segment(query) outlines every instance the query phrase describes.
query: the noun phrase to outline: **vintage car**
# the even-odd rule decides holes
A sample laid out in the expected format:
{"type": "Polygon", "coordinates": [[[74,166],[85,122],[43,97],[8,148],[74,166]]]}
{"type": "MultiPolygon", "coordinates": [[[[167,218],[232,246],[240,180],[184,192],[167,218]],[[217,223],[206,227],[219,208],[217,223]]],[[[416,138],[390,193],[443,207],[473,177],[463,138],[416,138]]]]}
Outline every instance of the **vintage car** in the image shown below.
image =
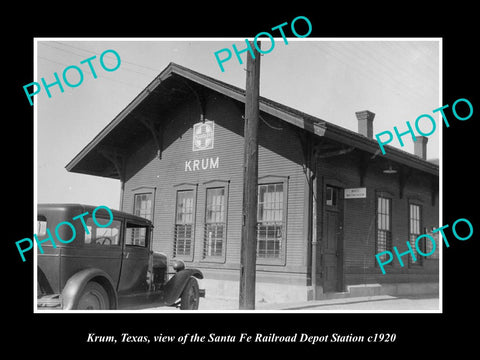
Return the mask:
{"type": "Polygon", "coordinates": [[[96,207],[77,204],[38,204],[38,220],[37,243],[40,243],[37,253],[37,309],[93,310],[112,309],[128,309],[145,307],[172,306],[187,310],[197,310],[199,305],[199,297],[205,297],[205,290],[200,290],[197,279],[203,279],[203,274],[197,269],[186,269],[182,260],[172,260],[174,274],[168,272],[168,263],[166,255],[152,251],[152,223],[147,219],[123,212],[108,209],[95,211],[96,207]]]}

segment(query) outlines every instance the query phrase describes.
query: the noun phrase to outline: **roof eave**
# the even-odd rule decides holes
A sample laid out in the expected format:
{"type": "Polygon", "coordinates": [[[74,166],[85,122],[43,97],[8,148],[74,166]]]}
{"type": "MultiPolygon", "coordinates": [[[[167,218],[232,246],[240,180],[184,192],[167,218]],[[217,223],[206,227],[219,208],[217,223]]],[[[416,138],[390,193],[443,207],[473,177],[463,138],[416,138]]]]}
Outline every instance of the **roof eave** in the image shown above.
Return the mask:
{"type": "Polygon", "coordinates": [[[160,85],[162,81],[171,76],[173,63],[171,63],[164,70],[121,111],[100,133],[95,136],[93,140],[84,147],[65,167],[68,172],[72,171],[77,164],[91,151],[128,115],[152,92],[160,85]]]}
{"type": "Polygon", "coordinates": [[[380,156],[396,162],[400,163],[436,176],[439,176],[439,166],[417,156],[391,146],[385,146],[385,155],[382,154],[377,141],[355,133],[347,131],[331,124],[326,124],[325,134],[324,136],[333,140],[348,144],[361,150],[374,154],[374,156],[380,156]]]}
{"type": "MultiPolygon", "coordinates": [[[[173,63],[171,63],[136,97],[77,155],[64,167],[71,172],[87,154],[91,151],[127,116],[153,91],[165,80],[174,74],[176,74],[240,102],[245,103],[245,90],[227,84],[173,63]]],[[[333,140],[341,142],[373,154],[378,154],[379,150],[378,143],[374,140],[314,117],[295,111],[287,111],[287,107],[270,100],[261,97],[259,103],[260,111],[271,115],[312,133],[318,136],[324,136],[333,140]]],[[[439,175],[439,166],[400,150],[387,145],[387,154],[381,156],[431,174],[437,176],[439,175]]]]}

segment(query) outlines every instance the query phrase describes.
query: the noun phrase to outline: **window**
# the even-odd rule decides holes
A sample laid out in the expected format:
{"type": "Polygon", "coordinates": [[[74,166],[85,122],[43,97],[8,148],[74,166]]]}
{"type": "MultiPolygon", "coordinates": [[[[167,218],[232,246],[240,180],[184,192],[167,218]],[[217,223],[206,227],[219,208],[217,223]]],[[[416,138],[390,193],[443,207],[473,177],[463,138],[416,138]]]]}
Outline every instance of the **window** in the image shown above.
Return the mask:
{"type": "Polygon", "coordinates": [[[149,220],[153,220],[152,213],[153,205],[152,207],[153,199],[153,194],[151,193],[143,193],[141,194],[135,194],[134,199],[134,213],[135,215],[143,217],[149,220]]]}
{"type": "Polygon", "coordinates": [[[194,190],[180,190],[182,191],[177,191],[175,224],[174,237],[174,247],[173,256],[192,256],[193,231],[194,219],[194,190]]]}
{"type": "Polygon", "coordinates": [[[218,188],[207,188],[206,193],[205,231],[204,238],[204,258],[211,257],[221,257],[224,253],[224,246],[226,234],[225,201],[225,187],[220,187],[218,188]]]}
{"type": "Polygon", "coordinates": [[[260,184],[258,188],[257,233],[257,257],[262,258],[268,258],[279,259],[283,253],[284,225],[284,183],[260,184]]]}
{"type": "MultiPolygon", "coordinates": [[[[392,244],[391,221],[391,199],[389,198],[379,196],[377,199],[377,226],[376,249],[376,253],[387,251],[392,251],[392,244]]],[[[384,261],[386,260],[386,254],[381,256],[381,260],[384,261]]]]}
{"type": "Polygon", "coordinates": [[[134,224],[136,223],[127,222],[125,241],[126,246],[131,246],[148,247],[148,239],[149,235],[148,231],[148,227],[144,225],[134,224]]]}
{"type": "MultiPolygon", "coordinates": [[[[413,262],[412,256],[409,254],[409,264],[412,265],[414,264],[421,265],[423,260],[423,257],[419,255],[416,249],[415,245],[417,237],[421,235],[421,206],[416,204],[409,204],[409,241],[412,249],[415,254],[416,262],[413,262]]],[[[422,253],[425,253],[425,239],[423,238],[419,240],[418,246],[422,253]]]]}
{"type": "Polygon", "coordinates": [[[339,189],[328,186],[326,188],[326,197],[325,204],[328,206],[336,207],[337,205],[338,194],[338,190],[339,189]]]}
{"type": "MultiPolygon", "coordinates": [[[[108,227],[100,227],[95,223],[91,217],[86,219],[86,224],[89,234],[85,230],[85,234],[84,243],[87,244],[98,245],[115,246],[120,244],[120,236],[121,222],[117,220],[113,220],[108,227]]],[[[101,226],[103,221],[97,217],[96,220],[101,226]]]]}

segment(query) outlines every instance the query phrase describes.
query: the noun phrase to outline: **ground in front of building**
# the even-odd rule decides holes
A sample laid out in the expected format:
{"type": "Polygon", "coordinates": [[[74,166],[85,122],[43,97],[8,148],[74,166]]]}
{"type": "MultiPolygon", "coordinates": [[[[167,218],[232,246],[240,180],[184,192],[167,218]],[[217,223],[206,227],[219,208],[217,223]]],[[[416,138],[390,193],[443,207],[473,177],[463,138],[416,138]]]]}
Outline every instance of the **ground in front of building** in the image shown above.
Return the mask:
{"type": "MultiPolygon", "coordinates": [[[[440,310],[439,303],[439,298],[432,295],[412,296],[401,296],[380,295],[376,296],[351,297],[349,298],[309,301],[292,303],[275,303],[257,302],[255,310],[263,311],[290,310],[313,311],[388,311],[425,311],[432,312],[440,310]]],[[[200,303],[199,310],[212,311],[210,310],[233,311],[238,310],[238,299],[228,298],[208,298],[200,299],[200,303]]],[[[144,311],[171,311],[176,309],[161,307],[154,307],[142,309],[144,311]]]]}

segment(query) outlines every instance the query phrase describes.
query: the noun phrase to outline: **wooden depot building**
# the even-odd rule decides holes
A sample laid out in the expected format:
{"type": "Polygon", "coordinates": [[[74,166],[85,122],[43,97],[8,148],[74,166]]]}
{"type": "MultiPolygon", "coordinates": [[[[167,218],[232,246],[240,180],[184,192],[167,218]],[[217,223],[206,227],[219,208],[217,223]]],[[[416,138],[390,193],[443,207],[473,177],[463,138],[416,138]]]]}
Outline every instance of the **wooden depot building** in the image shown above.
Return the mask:
{"type": "MultiPolygon", "coordinates": [[[[407,251],[406,241],[414,242],[417,236],[439,227],[439,166],[426,160],[426,138],[418,137],[414,155],[389,146],[386,155],[381,155],[378,144],[373,138],[373,112],[357,111],[358,133],[261,97],[260,104],[257,253],[256,300],[271,302],[299,301],[338,295],[408,294],[439,291],[439,253],[413,261],[410,254],[403,257],[405,266],[401,267],[396,259],[386,267],[386,274],[382,275],[374,255],[397,246],[399,251],[407,251]]],[[[67,171],[117,179],[121,182],[120,210],[146,217],[154,223],[153,250],[166,253],[171,258],[181,258],[190,266],[199,268],[206,274],[202,284],[209,296],[238,297],[242,217],[244,145],[244,113],[245,91],[171,62],[167,67],[66,166],[67,171]]]]}

